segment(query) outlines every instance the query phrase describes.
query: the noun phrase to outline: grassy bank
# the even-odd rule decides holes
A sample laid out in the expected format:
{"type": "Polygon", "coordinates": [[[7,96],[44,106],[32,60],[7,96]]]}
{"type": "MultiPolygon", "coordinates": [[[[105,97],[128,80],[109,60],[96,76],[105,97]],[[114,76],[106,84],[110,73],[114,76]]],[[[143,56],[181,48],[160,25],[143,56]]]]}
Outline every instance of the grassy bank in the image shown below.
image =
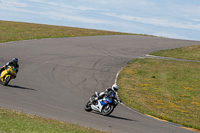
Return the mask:
{"type": "Polygon", "coordinates": [[[15,132],[22,133],[28,133],[32,132],[37,133],[67,133],[65,132],[72,133],[103,133],[103,132],[89,128],[85,128],[75,124],[62,123],[62,122],[57,121],[49,119],[45,119],[40,117],[27,115],[26,114],[14,112],[9,110],[1,109],[0,110],[0,132],[3,133],[17,133],[15,132]]]}
{"type": "Polygon", "coordinates": [[[195,60],[200,61],[200,45],[194,45],[196,46],[181,47],[183,48],[172,49],[160,51],[153,53],[150,55],[161,56],[166,57],[170,57],[182,59],[195,60]]]}
{"type": "Polygon", "coordinates": [[[124,33],[107,31],[90,29],[77,28],[62,26],[45,25],[39,24],[24,23],[18,22],[0,21],[0,42],[16,41],[21,40],[35,39],[48,38],[65,37],[84,36],[104,35],[134,35],[132,34],[124,33]]]}
{"type": "MultiPolygon", "coordinates": [[[[166,60],[152,59],[136,59],[128,64],[121,72],[118,78],[118,83],[120,88],[119,93],[120,97],[125,104],[134,109],[145,114],[147,114],[169,121],[183,125],[189,127],[195,128],[200,130],[200,82],[200,63],[196,62],[186,62],[166,60]]],[[[188,57],[193,54],[197,56],[189,59],[200,59],[200,54],[194,54],[199,51],[194,52],[193,48],[200,47],[196,46],[191,47],[181,48],[182,49],[189,49],[188,52],[182,53],[182,57],[188,57]]],[[[180,49],[162,51],[166,56],[172,52],[179,54],[180,49]]],[[[178,58],[179,56],[170,55],[167,57],[174,57],[178,58]]],[[[161,54],[154,54],[157,55],[163,55],[161,54]]]]}

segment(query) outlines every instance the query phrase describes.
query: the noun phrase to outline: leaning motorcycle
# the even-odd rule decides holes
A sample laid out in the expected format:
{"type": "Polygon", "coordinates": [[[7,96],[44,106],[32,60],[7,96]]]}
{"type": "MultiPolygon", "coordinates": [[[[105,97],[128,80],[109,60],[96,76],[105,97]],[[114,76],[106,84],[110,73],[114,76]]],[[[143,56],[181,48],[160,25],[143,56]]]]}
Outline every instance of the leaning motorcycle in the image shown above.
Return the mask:
{"type": "Polygon", "coordinates": [[[98,96],[98,93],[95,93],[95,94],[91,96],[89,101],[88,102],[85,107],[85,110],[89,112],[93,110],[101,113],[102,115],[107,116],[111,114],[116,106],[118,105],[118,101],[113,97],[112,96],[110,97],[105,96],[101,99],[97,100],[93,100],[98,96]]]}
{"type": "Polygon", "coordinates": [[[8,85],[8,84],[12,78],[13,79],[15,76],[16,78],[16,70],[14,66],[9,66],[3,71],[2,71],[0,76],[2,84],[5,86],[8,85]]]}

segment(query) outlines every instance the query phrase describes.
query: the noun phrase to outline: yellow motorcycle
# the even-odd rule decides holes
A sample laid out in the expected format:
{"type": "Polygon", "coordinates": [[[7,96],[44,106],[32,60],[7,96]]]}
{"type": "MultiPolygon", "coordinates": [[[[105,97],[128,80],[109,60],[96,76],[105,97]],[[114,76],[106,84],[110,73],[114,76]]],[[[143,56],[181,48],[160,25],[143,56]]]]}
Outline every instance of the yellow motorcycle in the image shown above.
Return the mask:
{"type": "Polygon", "coordinates": [[[1,76],[0,74],[2,84],[5,86],[9,84],[8,83],[10,82],[10,80],[16,77],[16,70],[14,66],[8,66],[3,72],[2,70],[1,76]]]}

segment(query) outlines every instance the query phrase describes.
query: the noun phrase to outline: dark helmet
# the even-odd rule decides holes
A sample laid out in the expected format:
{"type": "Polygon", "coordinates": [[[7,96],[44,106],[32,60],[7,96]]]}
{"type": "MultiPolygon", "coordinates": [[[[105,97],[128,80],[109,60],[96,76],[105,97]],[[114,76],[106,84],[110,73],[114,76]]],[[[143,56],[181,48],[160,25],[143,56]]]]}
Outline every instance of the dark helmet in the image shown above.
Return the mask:
{"type": "Polygon", "coordinates": [[[18,58],[13,58],[13,63],[17,64],[18,62],[18,58]]]}

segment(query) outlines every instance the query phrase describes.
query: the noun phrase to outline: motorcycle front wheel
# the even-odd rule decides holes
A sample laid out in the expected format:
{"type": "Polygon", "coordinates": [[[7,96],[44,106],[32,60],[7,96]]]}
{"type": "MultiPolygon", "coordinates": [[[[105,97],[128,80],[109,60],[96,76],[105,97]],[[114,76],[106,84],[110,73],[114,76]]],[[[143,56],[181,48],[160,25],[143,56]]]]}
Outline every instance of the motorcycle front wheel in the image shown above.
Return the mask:
{"type": "Polygon", "coordinates": [[[101,113],[102,113],[102,115],[106,116],[110,115],[113,111],[114,109],[114,105],[110,104],[106,104],[108,105],[104,106],[101,113]]]}
{"type": "Polygon", "coordinates": [[[92,111],[90,100],[85,106],[85,110],[89,112],[92,111]]]}
{"type": "Polygon", "coordinates": [[[5,77],[3,83],[4,86],[6,86],[9,82],[11,80],[11,76],[7,76],[9,77],[5,77]]]}

